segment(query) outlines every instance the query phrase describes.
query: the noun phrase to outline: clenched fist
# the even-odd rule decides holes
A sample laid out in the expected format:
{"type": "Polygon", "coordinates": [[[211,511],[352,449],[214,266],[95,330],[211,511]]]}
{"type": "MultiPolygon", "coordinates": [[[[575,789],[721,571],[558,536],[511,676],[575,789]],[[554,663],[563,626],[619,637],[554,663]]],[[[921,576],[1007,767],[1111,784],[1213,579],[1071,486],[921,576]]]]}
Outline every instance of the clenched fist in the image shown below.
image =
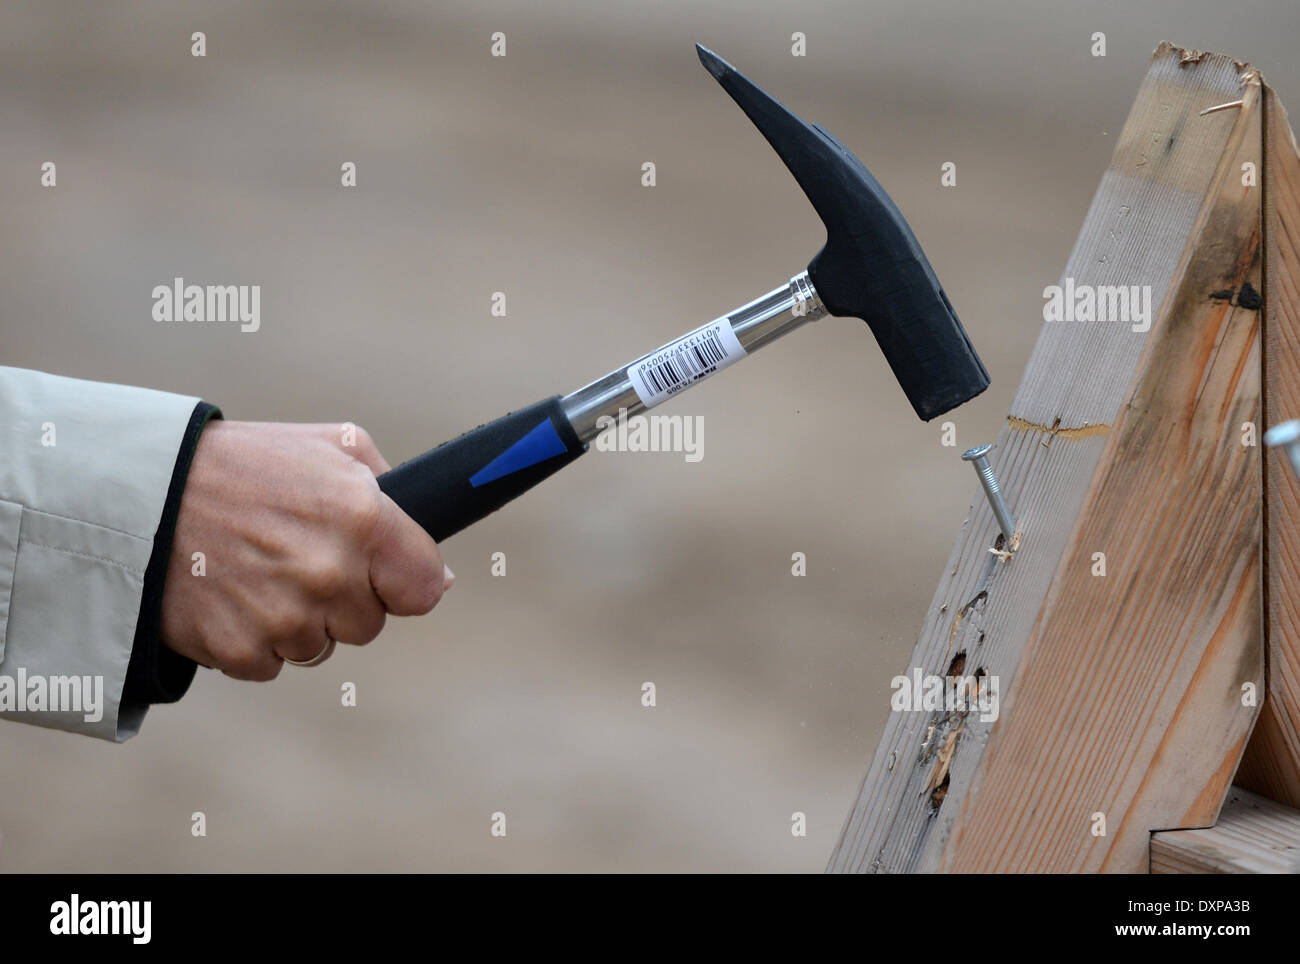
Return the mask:
{"type": "Polygon", "coordinates": [[[332,641],[363,645],[378,636],[387,614],[414,615],[431,611],[454,579],[432,538],[379,490],[375,477],[390,468],[363,429],[329,425],[213,421],[204,428],[192,461],[177,520],[162,603],[162,641],[173,650],[238,679],[269,680],[278,675],[284,660],[309,661],[325,654],[332,641]],[[195,575],[194,553],[203,553],[203,575],[195,575]]]}

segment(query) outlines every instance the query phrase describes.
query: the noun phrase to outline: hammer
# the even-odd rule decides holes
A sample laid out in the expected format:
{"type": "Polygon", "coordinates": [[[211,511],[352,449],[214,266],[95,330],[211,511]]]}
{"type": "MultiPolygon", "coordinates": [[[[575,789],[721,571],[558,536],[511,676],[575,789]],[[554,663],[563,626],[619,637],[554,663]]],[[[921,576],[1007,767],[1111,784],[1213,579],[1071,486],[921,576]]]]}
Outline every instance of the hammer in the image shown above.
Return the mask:
{"type": "Polygon", "coordinates": [[[827,314],[860,318],[867,323],[918,417],[927,421],[971,399],[989,386],[989,377],[913,233],[890,198],[861,161],[822,127],[806,123],[711,51],[697,44],[700,61],[758,128],[797,180],[825,225],[828,241],[806,268],[787,283],[567,395],[553,397],[490,422],[394,468],[378,478],[379,487],[439,542],[481,519],[575,460],[617,414],[630,416],[653,407],[799,327],[827,314]]]}

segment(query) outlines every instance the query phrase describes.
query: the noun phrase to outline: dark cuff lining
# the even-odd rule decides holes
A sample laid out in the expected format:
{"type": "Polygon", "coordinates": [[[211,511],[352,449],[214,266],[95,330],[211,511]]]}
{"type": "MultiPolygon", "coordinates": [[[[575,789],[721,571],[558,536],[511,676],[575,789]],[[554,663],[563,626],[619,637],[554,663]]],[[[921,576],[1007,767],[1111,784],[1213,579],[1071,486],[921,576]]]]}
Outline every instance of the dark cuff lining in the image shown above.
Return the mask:
{"type": "Polygon", "coordinates": [[[176,461],[150,559],[145,572],[142,600],[122,698],[122,705],[133,705],[174,702],[184,695],[192,681],[198,664],[163,645],[160,640],[162,598],[174,533],[189,468],[202,431],[209,419],[222,417],[219,408],[199,401],[189,420],[176,461]]]}

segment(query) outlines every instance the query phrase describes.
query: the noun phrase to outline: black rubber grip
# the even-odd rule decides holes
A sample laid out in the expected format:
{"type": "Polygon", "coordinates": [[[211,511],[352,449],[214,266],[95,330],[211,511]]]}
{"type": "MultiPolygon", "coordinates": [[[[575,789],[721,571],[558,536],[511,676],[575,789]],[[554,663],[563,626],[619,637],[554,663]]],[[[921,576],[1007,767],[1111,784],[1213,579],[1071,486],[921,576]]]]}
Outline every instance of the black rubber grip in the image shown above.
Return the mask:
{"type": "Polygon", "coordinates": [[[588,447],[579,440],[560,404],[559,395],[522,409],[464,434],[402,464],[379,477],[380,488],[439,542],[495,511],[582,455],[588,447]]]}

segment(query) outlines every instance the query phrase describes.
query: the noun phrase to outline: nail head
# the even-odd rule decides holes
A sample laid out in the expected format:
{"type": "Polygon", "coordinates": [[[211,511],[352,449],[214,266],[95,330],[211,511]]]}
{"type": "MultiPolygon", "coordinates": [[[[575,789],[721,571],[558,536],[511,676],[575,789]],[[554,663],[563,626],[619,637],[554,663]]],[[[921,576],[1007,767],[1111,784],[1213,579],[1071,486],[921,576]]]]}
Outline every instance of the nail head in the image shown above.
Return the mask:
{"type": "Polygon", "coordinates": [[[1300,420],[1291,420],[1274,426],[1266,432],[1263,439],[1266,446],[1273,447],[1281,445],[1288,445],[1300,441],[1300,420]]]}

